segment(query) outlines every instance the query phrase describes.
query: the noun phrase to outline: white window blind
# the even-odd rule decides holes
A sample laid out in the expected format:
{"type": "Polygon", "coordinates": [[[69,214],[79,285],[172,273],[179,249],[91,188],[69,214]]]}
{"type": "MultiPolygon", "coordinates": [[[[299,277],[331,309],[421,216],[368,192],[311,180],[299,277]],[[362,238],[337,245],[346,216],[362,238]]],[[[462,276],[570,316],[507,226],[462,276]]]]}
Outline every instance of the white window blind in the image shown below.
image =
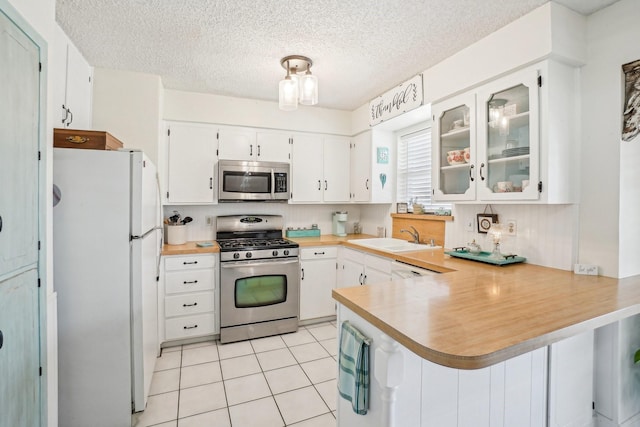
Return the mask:
{"type": "Polygon", "coordinates": [[[431,170],[431,126],[411,133],[399,136],[397,155],[398,162],[397,169],[397,180],[398,184],[397,193],[397,201],[402,202],[423,204],[426,207],[449,207],[449,204],[432,204],[432,193],[431,170]]]}

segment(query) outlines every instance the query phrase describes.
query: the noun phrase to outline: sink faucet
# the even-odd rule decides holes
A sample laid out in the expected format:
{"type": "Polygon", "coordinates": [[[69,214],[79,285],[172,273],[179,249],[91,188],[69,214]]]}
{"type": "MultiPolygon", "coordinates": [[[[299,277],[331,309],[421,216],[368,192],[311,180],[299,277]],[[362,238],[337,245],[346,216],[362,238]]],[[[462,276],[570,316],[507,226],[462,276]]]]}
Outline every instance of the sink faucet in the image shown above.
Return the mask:
{"type": "Polygon", "coordinates": [[[411,235],[413,239],[413,242],[411,243],[420,243],[419,238],[419,233],[413,226],[409,226],[413,231],[413,232],[409,230],[405,229],[401,229],[400,232],[405,232],[411,235]]]}

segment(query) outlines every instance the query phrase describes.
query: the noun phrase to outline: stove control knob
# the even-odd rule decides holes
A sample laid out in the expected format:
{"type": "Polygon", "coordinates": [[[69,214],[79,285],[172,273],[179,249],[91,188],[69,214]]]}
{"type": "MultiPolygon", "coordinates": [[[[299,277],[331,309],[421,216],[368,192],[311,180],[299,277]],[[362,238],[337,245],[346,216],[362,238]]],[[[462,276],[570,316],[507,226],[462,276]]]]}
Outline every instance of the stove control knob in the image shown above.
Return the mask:
{"type": "Polygon", "coordinates": [[[278,252],[277,250],[273,250],[272,252],[272,256],[278,256],[278,252]]]}
{"type": "Polygon", "coordinates": [[[246,258],[250,258],[252,257],[252,253],[251,252],[247,252],[246,254],[246,258]]]}
{"type": "Polygon", "coordinates": [[[240,254],[236,252],[236,253],[233,254],[233,258],[236,259],[238,259],[240,256],[240,254]]]}
{"type": "Polygon", "coordinates": [[[289,255],[289,250],[284,250],[284,255],[287,256],[289,255]]]}

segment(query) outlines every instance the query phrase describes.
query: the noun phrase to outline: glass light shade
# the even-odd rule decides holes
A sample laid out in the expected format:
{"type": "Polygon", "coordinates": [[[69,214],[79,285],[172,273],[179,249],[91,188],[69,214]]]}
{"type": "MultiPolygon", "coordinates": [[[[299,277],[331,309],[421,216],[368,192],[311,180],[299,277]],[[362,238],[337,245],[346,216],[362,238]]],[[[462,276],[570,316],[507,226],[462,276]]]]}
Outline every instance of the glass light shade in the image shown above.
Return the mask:
{"type": "Polygon", "coordinates": [[[317,77],[308,72],[300,77],[300,103],[304,105],[314,105],[318,103],[318,82],[317,77]]]}
{"type": "Polygon", "coordinates": [[[289,76],[279,82],[279,109],[287,111],[296,110],[298,107],[298,99],[299,95],[298,90],[298,84],[297,79],[293,79],[289,76]]]}

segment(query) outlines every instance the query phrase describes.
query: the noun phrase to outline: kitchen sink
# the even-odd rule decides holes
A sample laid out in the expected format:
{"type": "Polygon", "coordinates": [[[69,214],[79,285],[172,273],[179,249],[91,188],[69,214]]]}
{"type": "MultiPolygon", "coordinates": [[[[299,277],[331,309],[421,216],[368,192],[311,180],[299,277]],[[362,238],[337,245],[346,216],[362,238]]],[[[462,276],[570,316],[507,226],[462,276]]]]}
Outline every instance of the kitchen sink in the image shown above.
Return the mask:
{"type": "Polygon", "coordinates": [[[348,240],[348,242],[353,244],[358,245],[372,249],[394,253],[403,252],[427,250],[438,249],[442,246],[433,246],[426,244],[422,244],[412,243],[405,240],[394,238],[372,238],[370,239],[358,239],[348,240]]]}

